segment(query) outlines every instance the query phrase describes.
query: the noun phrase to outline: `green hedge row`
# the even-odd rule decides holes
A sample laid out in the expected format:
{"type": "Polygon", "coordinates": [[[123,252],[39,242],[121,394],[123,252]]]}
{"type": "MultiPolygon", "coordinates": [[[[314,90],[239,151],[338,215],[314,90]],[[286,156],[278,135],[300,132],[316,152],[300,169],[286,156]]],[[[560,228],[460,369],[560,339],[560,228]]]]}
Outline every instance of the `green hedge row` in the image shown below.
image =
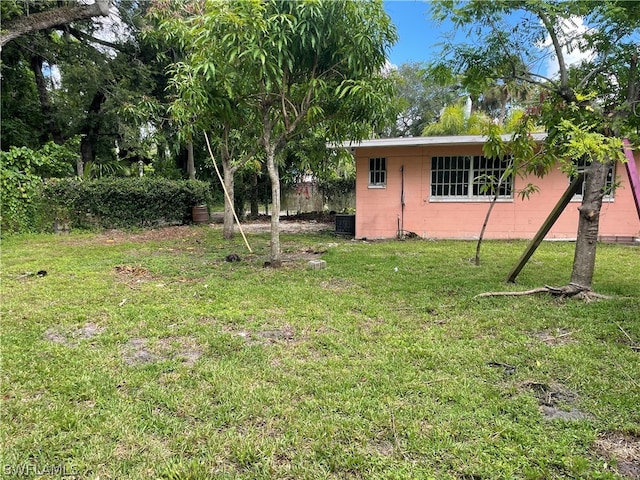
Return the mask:
{"type": "Polygon", "coordinates": [[[156,177],[104,178],[89,181],[69,178],[48,180],[43,186],[42,197],[49,210],[53,220],[71,227],[88,228],[125,228],[150,226],[164,224],[186,223],[191,220],[192,207],[198,205],[211,205],[212,201],[209,183],[195,180],[172,180],[156,177]]]}

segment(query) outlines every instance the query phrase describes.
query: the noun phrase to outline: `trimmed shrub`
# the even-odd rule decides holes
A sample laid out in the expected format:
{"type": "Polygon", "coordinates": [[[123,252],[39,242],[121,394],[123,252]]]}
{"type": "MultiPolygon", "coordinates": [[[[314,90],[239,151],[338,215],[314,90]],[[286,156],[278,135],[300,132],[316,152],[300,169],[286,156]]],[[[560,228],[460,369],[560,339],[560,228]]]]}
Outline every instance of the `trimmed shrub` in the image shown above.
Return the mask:
{"type": "Polygon", "coordinates": [[[193,205],[211,205],[210,183],[194,180],[172,180],[156,177],[135,178],[103,178],[87,181],[76,179],[59,179],[47,181],[43,189],[43,199],[49,206],[54,220],[66,223],[73,227],[86,228],[98,227],[105,228],[121,228],[142,227],[166,224],[186,223],[190,221],[193,205]]]}

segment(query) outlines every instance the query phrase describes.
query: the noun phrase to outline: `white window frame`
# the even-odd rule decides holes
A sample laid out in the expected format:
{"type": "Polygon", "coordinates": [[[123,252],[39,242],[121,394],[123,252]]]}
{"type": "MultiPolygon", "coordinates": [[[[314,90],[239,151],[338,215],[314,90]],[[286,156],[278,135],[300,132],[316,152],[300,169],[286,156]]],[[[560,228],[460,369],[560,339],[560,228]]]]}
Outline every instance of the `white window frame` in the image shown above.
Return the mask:
{"type": "MultiPolygon", "coordinates": [[[[603,202],[613,202],[614,200],[615,189],[613,187],[615,183],[616,164],[614,163],[611,168],[608,174],[605,186],[608,190],[608,193],[603,196],[603,202]]],[[[582,202],[584,193],[585,185],[586,182],[583,181],[580,192],[575,194],[570,201],[573,202],[582,202]]],[[[587,166],[584,161],[579,160],[577,165],[578,173],[583,172],[587,166]]],[[[569,177],[568,182],[570,184],[574,177],[569,177]]]]}
{"type": "Polygon", "coordinates": [[[369,160],[369,173],[368,188],[386,188],[387,176],[386,161],[386,157],[370,157],[369,160]]]}
{"type": "MultiPolygon", "coordinates": [[[[440,155],[431,157],[430,186],[429,202],[491,202],[495,194],[490,191],[486,193],[480,193],[481,186],[475,180],[483,175],[493,175],[499,178],[503,173],[508,164],[508,159],[501,161],[488,158],[482,155],[440,155]],[[481,166],[484,162],[485,167],[481,166]]],[[[500,187],[505,193],[498,196],[498,202],[513,202],[513,177],[500,187]]]]}

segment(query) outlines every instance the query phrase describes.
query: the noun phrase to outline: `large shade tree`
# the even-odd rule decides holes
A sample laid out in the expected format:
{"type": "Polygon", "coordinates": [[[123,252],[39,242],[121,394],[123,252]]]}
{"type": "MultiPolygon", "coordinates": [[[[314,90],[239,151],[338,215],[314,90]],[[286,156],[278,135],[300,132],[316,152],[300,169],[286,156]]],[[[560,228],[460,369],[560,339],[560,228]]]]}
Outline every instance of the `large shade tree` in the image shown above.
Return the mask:
{"type": "Polygon", "coordinates": [[[437,120],[441,113],[442,109],[446,106],[457,102],[462,92],[460,85],[450,82],[443,84],[436,82],[425,63],[405,63],[390,72],[390,76],[394,82],[395,88],[394,102],[398,112],[396,121],[381,132],[384,137],[405,137],[420,136],[427,125],[437,120]]]}
{"type": "MultiPolygon", "coordinates": [[[[548,134],[541,148],[536,154],[537,162],[526,162],[530,167],[539,173],[554,167],[559,163],[568,171],[575,170],[578,159],[586,162],[584,195],[580,208],[576,247],[571,277],[567,286],[556,290],[563,295],[590,295],[595,263],[600,213],[608,170],[614,162],[623,159],[622,139],[635,133],[639,125],[640,79],[638,71],[638,36],[640,29],[640,2],[610,0],[597,2],[569,0],[563,1],[529,0],[502,2],[469,1],[457,2],[446,0],[433,5],[433,15],[440,20],[449,19],[458,27],[467,29],[473,44],[456,44],[448,46],[438,67],[463,76],[468,85],[485,84],[487,80],[537,85],[543,93],[538,104],[528,111],[545,127],[548,134]],[[583,52],[582,62],[570,64],[567,52],[583,52]],[[540,68],[550,56],[553,60],[551,72],[540,68]]],[[[521,135],[516,141],[528,141],[521,135]]]]}
{"type": "Polygon", "coordinates": [[[278,265],[281,260],[279,231],[280,193],[279,164],[289,142],[322,125],[329,141],[362,137],[370,133],[370,125],[383,122],[390,95],[390,82],[379,74],[386,63],[386,50],[396,39],[395,30],[380,1],[315,1],[297,2],[268,0],[264,1],[207,1],[196,4],[188,2],[183,6],[170,2],[157,4],[158,14],[165,18],[160,28],[184,48],[185,58],[173,68],[178,73],[176,87],[180,97],[189,99],[181,110],[183,123],[198,122],[203,110],[240,112],[244,120],[243,128],[255,133],[255,141],[262,150],[271,183],[272,195],[271,238],[271,264],[278,265]]]}
{"type": "Polygon", "coordinates": [[[146,140],[145,131],[158,131],[158,121],[153,107],[157,105],[164,89],[163,73],[156,59],[157,52],[139,40],[141,19],[148,4],[127,0],[109,2],[110,19],[101,22],[93,18],[74,17],[72,22],[62,20],[64,12],[84,10],[82,3],[75,1],[56,2],[16,1],[2,2],[3,29],[8,25],[7,31],[17,22],[46,14],[46,18],[57,18],[58,22],[48,26],[39,22],[40,29],[33,29],[13,38],[2,48],[2,149],[12,146],[27,146],[36,149],[50,140],[78,151],[77,172],[79,176],[127,170],[128,164],[143,158],[149,162],[152,147],[146,140]]]}

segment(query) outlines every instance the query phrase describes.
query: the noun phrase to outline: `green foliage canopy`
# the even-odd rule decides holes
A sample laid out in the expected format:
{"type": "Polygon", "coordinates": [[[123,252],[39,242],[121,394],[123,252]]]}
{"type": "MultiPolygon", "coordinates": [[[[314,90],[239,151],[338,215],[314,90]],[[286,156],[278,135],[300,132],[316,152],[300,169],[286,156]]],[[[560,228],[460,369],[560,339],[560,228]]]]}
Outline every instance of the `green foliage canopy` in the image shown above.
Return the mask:
{"type": "Polygon", "coordinates": [[[384,121],[391,83],[380,75],[386,60],[386,50],[396,39],[395,30],[379,2],[338,2],[318,0],[306,2],[254,1],[220,1],[197,4],[185,2],[158,3],[152,11],[160,26],[152,34],[178,46],[185,57],[171,66],[172,85],[177,93],[172,112],[189,129],[208,129],[220,119],[234,119],[236,128],[250,128],[253,121],[265,126],[283,142],[312,126],[331,119],[336,120],[326,134],[332,137],[363,136],[362,124],[384,121]]]}
{"type": "Polygon", "coordinates": [[[452,44],[445,47],[442,60],[436,66],[442,77],[460,75],[468,89],[481,91],[488,81],[499,81],[516,85],[537,85],[543,92],[536,103],[529,106],[528,117],[535,117],[545,128],[549,135],[545,144],[545,162],[551,163],[563,158],[568,165],[585,153],[576,136],[579,131],[587,134],[592,145],[600,144],[596,155],[590,154],[589,160],[622,159],[620,137],[637,135],[640,119],[637,109],[640,99],[640,79],[638,75],[638,34],[640,30],[639,3],[613,0],[599,2],[575,1],[554,2],[534,0],[487,2],[480,1],[456,2],[447,0],[434,3],[433,14],[436,19],[449,19],[458,27],[466,30],[473,44],[452,44]],[[547,72],[539,70],[550,54],[550,47],[556,59],[558,73],[546,79],[547,72]],[[566,61],[567,51],[580,51],[586,54],[580,64],[571,65],[566,61]],[[589,28],[577,29],[579,19],[589,28]],[[601,142],[605,136],[619,139],[601,142]]]}

